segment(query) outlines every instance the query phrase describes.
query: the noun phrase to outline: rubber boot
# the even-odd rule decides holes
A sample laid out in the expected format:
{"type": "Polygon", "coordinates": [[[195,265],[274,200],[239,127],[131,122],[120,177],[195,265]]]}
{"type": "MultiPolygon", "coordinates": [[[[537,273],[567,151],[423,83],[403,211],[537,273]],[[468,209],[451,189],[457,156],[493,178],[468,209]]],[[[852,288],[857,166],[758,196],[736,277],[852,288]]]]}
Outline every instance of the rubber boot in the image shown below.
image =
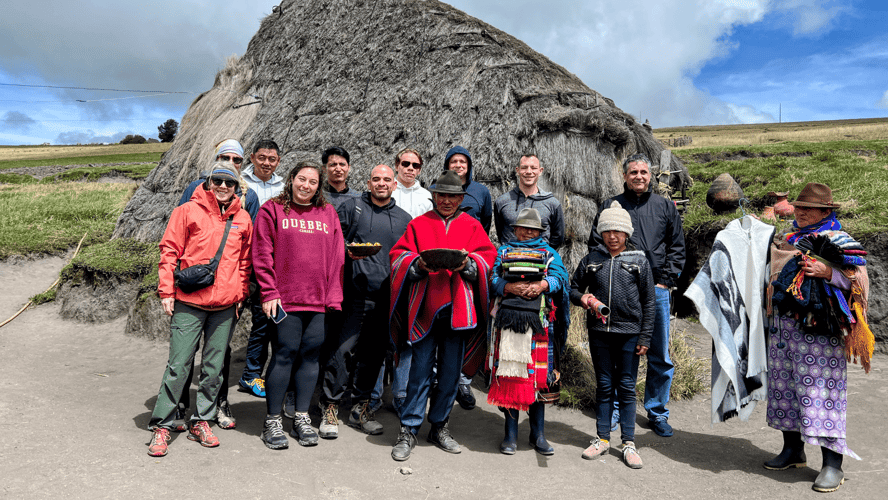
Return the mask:
{"type": "Polygon", "coordinates": [[[844,474],[842,470],[843,455],[835,452],[825,447],[821,447],[823,462],[822,468],[813,485],[814,490],[820,492],[829,492],[836,491],[844,481],[844,474]]]}
{"type": "Polygon", "coordinates": [[[804,444],[800,432],[782,431],[784,443],[782,451],[777,456],[763,464],[766,469],[780,471],[795,467],[800,468],[806,466],[806,456],[804,450],[804,444]]]}
{"type": "Polygon", "coordinates": [[[512,409],[506,409],[504,413],[505,415],[505,437],[501,444],[500,449],[501,453],[508,455],[514,455],[517,450],[517,437],[518,415],[518,410],[512,409]]]}
{"type": "Polygon", "coordinates": [[[530,405],[529,412],[531,430],[530,435],[530,443],[539,454],[544,455],[554,455],[554,450],[550,445],[545,438],[544,432],[545,407],[541,402],[536,402],[530,405]]]}

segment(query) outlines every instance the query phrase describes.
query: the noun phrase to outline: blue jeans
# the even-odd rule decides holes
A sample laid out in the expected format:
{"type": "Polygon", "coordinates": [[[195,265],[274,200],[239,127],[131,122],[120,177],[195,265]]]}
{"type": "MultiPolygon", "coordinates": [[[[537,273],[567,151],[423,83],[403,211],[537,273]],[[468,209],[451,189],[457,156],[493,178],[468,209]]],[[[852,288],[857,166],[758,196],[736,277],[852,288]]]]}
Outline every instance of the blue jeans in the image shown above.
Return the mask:
{"type": "MultiPolygon", "coordinates": [[[[403,401],[406,396],[407,385],[409,377],[412,355],[412,349],[408,347],[399,353],[399,362],[398,366],[394,367],[394,374],[391,388],[391,392],[393,400],[393,405],[400,416],[400,406],[399,401],[403,401]]],[[[384,365],[380,370],[376,384],[371,395],[371,399],[376,400],[381,399],[383,392],[384,365]]]]}
{"type": "Polygon", "coordinates": [[[674,370],[674,366],[669,356],[670,338],[670,291],[659,287],[655,287],[656,299],[656,308],[653,333],[650,347],[647,353],[647,360],[648,364],[644,397],[644,406],[647,412],[648,419],[653,421],[669,419],[669,412],[666,406],[668,402],[674,370]]]}
{"type": "Polygon", "coordinates": [[[601,440],[610,440],[611,422],[614,406],[614,394],[616,391],[619,401],[619,411],[622,442],[634,441],[636,404],[635,386],[638,374],[639,356],[635,354],[639,335],[603,334],[602,336],[590,335],[590,351],[595,371],[597,388],[596,392],[597,434],[601,440]]]}
{"type": "Polygon", "coordinates": [[[262,372],[268,358],[269,346],[275,334],[276,324],[264,314],[262,309],[260,294],[257,286],[257,292],[252,295],[250,307],[252,318],[251,330],[246,349],[246,361],[241,380],[248,382],[256,378],[262,378],[262,372]]]}
{"type": "Polygon", "coordinates": [[[405,426],[413,433],[417,433],[425,417],[426,402],[430,402],[429,406],[428,419],[433,426],[440,426],[447,422],[455,400],[464,356],[464,332],[454,331],[450,328],[450,309],[448,308],[437,316],[430,332],[421,340],[412,345],[412,353],[405,401],[400,413],[401,424],[405,426]],[[433,370],[437,359],[437,386],[431,388],[434,375],[433,370]]]}

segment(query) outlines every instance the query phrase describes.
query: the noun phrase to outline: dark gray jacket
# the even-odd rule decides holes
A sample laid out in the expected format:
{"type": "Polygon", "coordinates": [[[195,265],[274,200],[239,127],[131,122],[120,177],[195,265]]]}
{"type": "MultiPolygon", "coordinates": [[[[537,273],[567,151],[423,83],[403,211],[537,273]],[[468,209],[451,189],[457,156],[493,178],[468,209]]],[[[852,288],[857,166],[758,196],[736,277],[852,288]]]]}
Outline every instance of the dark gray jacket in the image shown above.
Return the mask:
{"type": "Polygon", "coordinates": [[[578,266],[571,281],[570,300],[574,304],[582,307],[581,298],[586,293],[590,293],[610,308],[610,313],[605,323],[596,317],[594,309],[587,311],[586,319],[589,336],[615,334],[639,335],[638,345],[649,347],[654,326],[655,303],[655,286],[649,264],[643,252],[635,250],[626,250],[612,258],[609,253],[602,245],[584,257],[578,266]]]}
{"type": "Polygon", "coordinates": [[[670,288],[674,286],[685,264],[686,254],[684,237],[681,218],[673,202],[652,192],[652,182],[648,190],[640,195],[631,190],[624,184],[624,192],[607,200],[599,206],[588,241],[588,248],[590,252],[603,242],[596,230],[602,210],[609,207],[613,201],[617,201],[629,214],[635,231],[629,240],[635,248],[644,252],[650,264],[656,285],[662,284],[670,288]]]}
{"type": "Polygon", "coordinates": [[[540,190],[537,194],[526,197],[520,189],[516,187],[498,197],[494,204],[494,222],[498,239],[501,245],[509,242],[515,239],[514,230],[511,224],[515,223],[521,210],[525,208],[534,208],[539,212],[544,230],[541,235],[556,251],[564,242],[565,235],[563,210],[560,202],[553,193],[540,190]]]}

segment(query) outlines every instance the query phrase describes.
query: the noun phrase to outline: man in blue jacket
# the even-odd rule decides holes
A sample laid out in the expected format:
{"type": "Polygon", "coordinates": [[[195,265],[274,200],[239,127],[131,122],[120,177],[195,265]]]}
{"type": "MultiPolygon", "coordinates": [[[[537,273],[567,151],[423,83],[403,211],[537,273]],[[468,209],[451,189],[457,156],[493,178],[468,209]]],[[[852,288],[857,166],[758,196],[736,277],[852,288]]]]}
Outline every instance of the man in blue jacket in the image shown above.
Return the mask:
{"type": "MultiPolygon", "coordinates": [[[[669,412],[667,407],[674,369],[669,355],[670,303],[670,294],[683,268],[686,259],[685,244],[681,219],[673,202],[653,192],[649,159],[644,154],[634,154],[623,162],[624,192],[603,202],[599,208],[598,215],[615,200],[629,213],[635,230],[629,241],[639,250],[643,251],[650,264],[655,282],[656,304],[654,331],[648,353],[648,368],[644,396],[644,404],[651,428],[658,436],[669,437],[673,435],[672,427],[667,423],[669,412]]],[[[589,251],[602,242],[601,236],[595,231],[600,216],[596,215],[588,241],[589,251]]]]}
{"type": "MultiPolygon", "coordinates": [[[[473,168],[471,156],[467,150],[460,146],[454,146],[445,154],[444,171],[451,170],[455,172],[463,183],[463,189],[466,193],[459,208],[480,222],[485,232],[489,232],[493,216],[492,198],[487,187],[473,180],[473,168]]],[[[476,401],[470,386],[472,379],[461,373],[456,400],[463,409],[470,410],[475,407],[476,401]]]]}

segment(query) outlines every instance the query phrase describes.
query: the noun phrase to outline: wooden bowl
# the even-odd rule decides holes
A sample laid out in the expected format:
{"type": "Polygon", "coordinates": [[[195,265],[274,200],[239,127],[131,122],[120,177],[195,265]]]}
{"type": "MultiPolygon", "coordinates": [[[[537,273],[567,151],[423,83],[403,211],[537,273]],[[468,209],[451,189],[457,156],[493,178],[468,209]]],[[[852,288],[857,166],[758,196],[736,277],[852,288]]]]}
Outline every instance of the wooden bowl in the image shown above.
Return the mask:
{"type": "Polygon", "coordinates": [[[377,254],[382,248],[381,244],[377,243],[347,243],[347,248],[354,256],[358,257],[362,257],[371,256],[377,254]]]}
{"type": "Polygon", "coordinates": [[[436,249],[431,249],[420,252],[420,256],[429,268],[434,269],[441,269],[452,270],[460,266],[468,254],[468,252],[461,250],[440,248],[436,249]]]}

